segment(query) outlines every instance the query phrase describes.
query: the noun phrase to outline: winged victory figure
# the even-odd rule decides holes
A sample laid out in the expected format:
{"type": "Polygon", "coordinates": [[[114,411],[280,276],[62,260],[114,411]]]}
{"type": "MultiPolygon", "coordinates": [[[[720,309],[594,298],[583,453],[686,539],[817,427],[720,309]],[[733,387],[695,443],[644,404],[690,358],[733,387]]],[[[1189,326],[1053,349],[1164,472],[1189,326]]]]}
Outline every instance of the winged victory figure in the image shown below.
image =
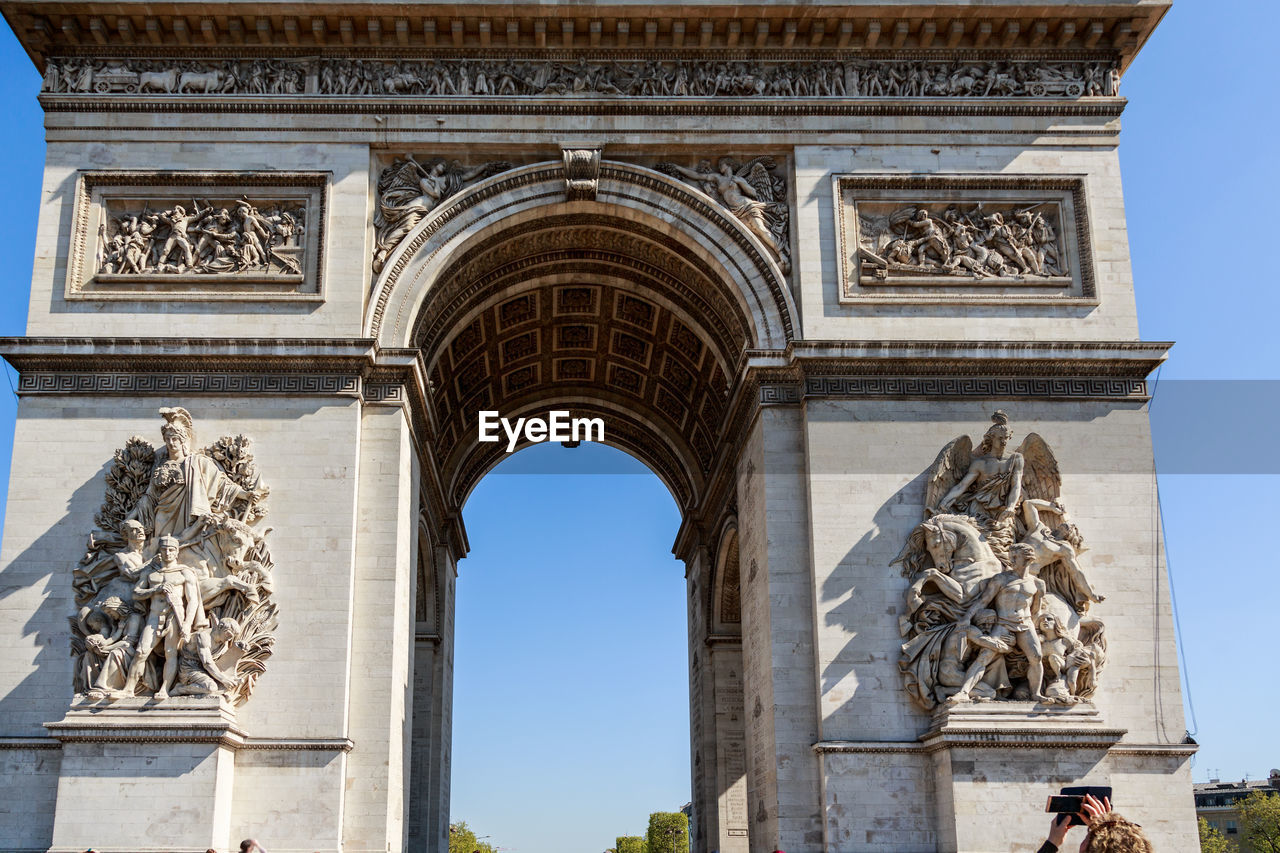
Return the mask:
{"type": "Polygon", "coordinates": [[[373,261],[373,272],[379,273],[392,252],[416,225],[420,222],[442,201],[460,191],[464,186],[511,168],[511,163],[500,161],[490,162],[468,169],[459,162],[437,158],[424,167],[410,154],[383,169],[378,182],[378,206],[374,218],[376,244],[373,261]]]}
{"type": "Polygon", "coordinates": [[[785,197],[785,182],[770,173],[777,166],[772,157],[755,157],[743,164],[729,157],[721,157],[715,170],[708,159],[701,161],[697,169],[690,169],[674,163],[660,163],[656,168],[666,174],[694,183],[704,192],[725,206],[773,253],[783,273],[790,274],[790,260],[787,248],[788,212],[785,197]]]}

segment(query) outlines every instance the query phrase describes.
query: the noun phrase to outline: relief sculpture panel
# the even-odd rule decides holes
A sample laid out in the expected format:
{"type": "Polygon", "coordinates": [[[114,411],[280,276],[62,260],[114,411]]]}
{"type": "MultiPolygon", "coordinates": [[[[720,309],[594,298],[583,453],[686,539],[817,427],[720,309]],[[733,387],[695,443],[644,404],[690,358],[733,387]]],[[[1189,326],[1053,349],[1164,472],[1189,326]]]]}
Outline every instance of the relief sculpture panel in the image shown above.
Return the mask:
{"type": "Polygon", "coordinates": [[[1006,414],[998,410],[976,450],[968,436],[959,436],[942,449],[927,476],[924,517],[891,565],[899,565],[908,584],[899,628],[903,636],[899,664],[908,696],[925,711],[946,704],[1013,700],[1072,705],[1093,696],[1107,655],[1104,623],[1089,612],[1092,604],[1105,600],[1088,581],[1080,557],[1087,547],[1060,498],[1061,480],[1057,462],[1046,441],[1035,433],[1028,434],[1016,451],[1007,451],[1014,434],[1006,414]]]}
{"type": "Polygon", "coordinates": [[[842,301],[1040,301],[1048,299],[1085,300],[1096,298],[1082,181],[1071,177],[870,176],[838,176],[836,194],[842,301]]]}
{"type": "Polygon", "coordinates": [[[321,266],[324,233],[326,174],[276,174],[89,172],[82,174],[77,200],[76,227],[66,290],[68,299],[269,300],[292,299],[317,300],[322,297],[321,266]]]}
{"type": "Polygon", "coordinates": [[[269,490],[261,481],[248,437],[226,435],[204,449],[197,448],[194,424],[185,408],[161,408],[163,447],[157,449],[142,437],[132,437],[115,455],[106,473],[107,490],[83,558],[71,574],[77,613],[70,618],[75,692],[90,700],[110,701],[121,698],[220,695],[237,705],[247,701],[271,654],[278,617],[272,559],[260,522],[266,515],[269,490]]]}
{"type": "Polygon", "coordinates": [[[1118,96],[1120,84],[1119,66],[1111,59],[1054,60],[1050,59],[999,60],[945,56],[848,60],[846,52],[788,62],[745,55],[729,61],[711,56],[674,61],[664,54],[650,59],[583,57],[570,61],[530,57],[456,57],[380,59],[180,59],[176,60],[59,58],[47,62],[42,91],[49,94],[94,95],[170,95],[206,97],[240,95],[296,97],[300,95],[459,98],[519,97],[762,98],[1000,98],[1075,99],[1118,96]]]}

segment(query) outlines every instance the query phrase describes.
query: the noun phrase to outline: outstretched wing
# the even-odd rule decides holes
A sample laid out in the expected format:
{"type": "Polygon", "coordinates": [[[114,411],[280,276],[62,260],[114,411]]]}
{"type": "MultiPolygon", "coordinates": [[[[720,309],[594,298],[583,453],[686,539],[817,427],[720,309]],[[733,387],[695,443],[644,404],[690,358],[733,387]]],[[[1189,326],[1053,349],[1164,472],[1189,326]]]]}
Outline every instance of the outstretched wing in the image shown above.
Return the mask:
{"type": "Polygon", "coordinates": [[[949,443],[940,451],[927,477],[925,503],[926,513],[937,512],[939,503],[954,486],[964,477],[972,463],[972,446],[970,438],[966,435],[961,435],[949,443]]]}
{"type": "Polygon", "coordinates": [[[737,175],[746,179],[755,191],[759,201],[769,203],[782,200],[777,197],[771,172],[776,167],[776,163],[772,157],[764,156],[754,158],[739,169],[735,170],[737,175]]]}
{"type": "Polygon", "coordinates": [[[465,185],[469,183],[487,178],[493,175],[513,168],[513,164],[505,161],[491,161],[467,170],[456,165],[450,170],[451,176],[456,174],[458,178],[458,185],[456,189],[451,185],[450,194],[465,185]]]}
{"type": "Polygon", "coordinates": [[[1029,433],[1017,451],[1024,457],[1024,466],[1022,482],[1022,495],[1024,499],[1031,498],[1046,500],[1056,500],[1061,495],[1061,478],[1057,462],[1047,443],[1037,433],[1029,433]]]}

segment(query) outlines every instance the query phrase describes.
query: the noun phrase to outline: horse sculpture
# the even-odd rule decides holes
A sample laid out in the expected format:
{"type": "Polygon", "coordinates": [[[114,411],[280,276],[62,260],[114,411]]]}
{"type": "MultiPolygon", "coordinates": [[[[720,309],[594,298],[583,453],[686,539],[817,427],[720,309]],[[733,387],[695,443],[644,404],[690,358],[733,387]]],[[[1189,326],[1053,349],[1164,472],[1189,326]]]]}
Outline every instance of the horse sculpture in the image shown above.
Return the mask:
{"type": "Polygon", "coordinates": [[[959,607],[975,595],[983,581],[999,573],[1004,568],[974,520],[967,515],[938,514],[918,525],[913,531],[903,549],[890,565],[902,563],[904,575],[912,581],[907,593],[907,612],[900,621],[901,634],[906,635],[913,625],[913,616],[926,602],[926,587],[931,587],[959,607]]]}

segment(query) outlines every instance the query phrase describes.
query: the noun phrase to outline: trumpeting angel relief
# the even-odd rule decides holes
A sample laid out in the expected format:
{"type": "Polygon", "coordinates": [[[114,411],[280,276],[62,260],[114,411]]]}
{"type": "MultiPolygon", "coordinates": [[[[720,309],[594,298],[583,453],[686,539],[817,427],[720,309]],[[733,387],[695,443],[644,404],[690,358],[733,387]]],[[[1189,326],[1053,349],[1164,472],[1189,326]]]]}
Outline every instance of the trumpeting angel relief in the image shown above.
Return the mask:
{"type": "Polygon", "coordinates": [[[163,446],[157,450],[143,438],[134,436],[115,455],[106,475],[107,493],[83,559],[72,575],[77,612],[71,619],[75,692],[91,699],[220,695],[238,705],[247,700],[272,651],[277,620],[272,559],[259,523],[266,514],[267,487],[262,484],[246,437],[227,435],[204,449],[196,448],[193,420],[183,407],[161,408],[163,446]]]}
{"type": "Polygon", "coordinates": [[[659,163],[656,168],[661,172],[695,185],[730,211],[775,257],[783,274],[790,274],[789,217],[785,180],[776,174],[777,164],[772,157],[763,156],[751,159],[744,164],[732,158],[722,156],[714,170],[709,160],[703,160],[695,170],[672,163],[659,163]]]}
{"type": "Polygon", "coordinates": [[[468,169],[459,162],[437,158],[423,165],[409,154],[385,168],[380,174],[377,187],[378,205],[374,218],[376,244],[372,264],[375,275],[380,272],[391,254],[408,234],[441,202],[471,184],[513,167],[506,161],[491,161],[468,169]]]}
{"type": "Polygon", "coordinates": [[[1008,449],[1013,433],[1006,413],[998,411],[976,450],[968,436],[957,437],[940,452],[926,480],[925,515],[891,565],[900,565],[909,583],[900,628],[903,637],[900,664],[908,694],[923,709],[975,701],[1016,700],[1072,705],[1093,695],[1106,652],[1105,625],[1089,613],[1090,605],[1103,600],[1087,579],[1079,559],[1086,546],[1060,499],[1061,478],[1056,460],[1047,443],[1036,433],[1028,434],[1015,452],[1008,449]]]}

